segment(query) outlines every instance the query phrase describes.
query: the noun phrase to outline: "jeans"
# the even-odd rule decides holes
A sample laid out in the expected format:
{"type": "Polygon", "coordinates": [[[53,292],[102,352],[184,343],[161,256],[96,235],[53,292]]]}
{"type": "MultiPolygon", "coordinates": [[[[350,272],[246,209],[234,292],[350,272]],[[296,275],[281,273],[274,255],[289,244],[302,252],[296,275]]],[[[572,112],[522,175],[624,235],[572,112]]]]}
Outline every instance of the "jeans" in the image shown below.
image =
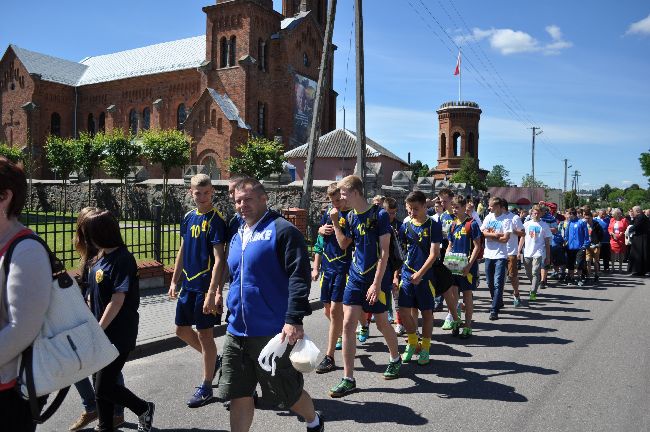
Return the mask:
{"type": "Polygon", "coordinates": [[[490,310],[491,313],[498,313],[499,310],[503,302],[503,292],[507,262],[507,258],[497,259],[491,259],[485,258],[485,275],[492,299],[492,302],[490,310]]]}
{"type": "MultiPolygon", "coordinates": [[[[95,412],[97,408],[95,397],[95,392],[89,378],[86,378],[74,384],[79,394],[85,411],[88,412],[95,412]]],[[[115,405],[114,416],[124,416],[124,406],[115,405]]],[[[124,386],[124,381],[123,374],[120,372],[117,383],[122,386],[124,386]]]]}
{"type": "Polygon", "coordinates": [[[113,425],[114,405],[121,405],[128,408],[138,416],[140,416],[148,410],[147,402],[139,398],[124,386],[118,384],[118,377],[130,353],[126,352],[120,354],[114,361],[103,369],[96,373],[94,377],[95,383],[97,407],[99,420],[98,428],[100,432],[113,431],[113,425]]]}
{"type": "Polygon", "coordinates": [[[544,258],[542,257],[524,257],[524,265],[526,273],[528,278],[531,282],[531,292],[537,293],[541,278],[541,270],[544,258]]]}

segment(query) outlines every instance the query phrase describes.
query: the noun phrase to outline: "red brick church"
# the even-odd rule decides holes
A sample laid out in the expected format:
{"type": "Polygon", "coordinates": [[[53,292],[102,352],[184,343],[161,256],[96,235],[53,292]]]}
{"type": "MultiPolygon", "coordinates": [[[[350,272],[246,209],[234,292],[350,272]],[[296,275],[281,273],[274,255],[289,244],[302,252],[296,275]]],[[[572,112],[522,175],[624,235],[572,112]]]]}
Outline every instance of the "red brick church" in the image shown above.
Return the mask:
{"type": "MultiPolygon", "coordinates": [[[[92,133],[119,127],[134,133],[149,128],[176,128],[185,130],[193,139],[191,164],[213,166],[222,178],[228,177],[225,161],[249,135],[263,136],[272,139],[280,137],[288,150],[304,143],[308,140],[323,42],[328,0],[283,0],[282,13],[273,10],[273,0],[217,0],[216,4],[202,8],[207,17],[205,35],[162,43],[115,53],[85,58],[78,63],[10,45],[0,60],[0,141],[21,148],[33,145],[35,155],[45,167],[42,149],[48,134],[69,137],[84,131],[92,133]]],[[[336,127],[336,93],[331,89],[333,64],[329,72],[322,132],[327,133],[336,127]]],[[[48,177],[50,172],[44,167],[42,175],[48,177]]]]}

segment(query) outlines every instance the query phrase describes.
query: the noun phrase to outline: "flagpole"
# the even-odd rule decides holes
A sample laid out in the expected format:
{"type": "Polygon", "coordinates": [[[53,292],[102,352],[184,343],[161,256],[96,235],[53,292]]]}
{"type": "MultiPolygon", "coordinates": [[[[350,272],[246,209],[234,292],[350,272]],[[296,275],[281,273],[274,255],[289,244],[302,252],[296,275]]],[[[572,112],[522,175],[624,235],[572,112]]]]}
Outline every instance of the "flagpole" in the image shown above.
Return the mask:
{"type": "Polygon", "coordinates": [[[458,59],[459,67],[459,94],[458,101],[460,104],[461,98],[462,78],[462,67],[461,52],[459,48],[459,61],[458,59]]]}

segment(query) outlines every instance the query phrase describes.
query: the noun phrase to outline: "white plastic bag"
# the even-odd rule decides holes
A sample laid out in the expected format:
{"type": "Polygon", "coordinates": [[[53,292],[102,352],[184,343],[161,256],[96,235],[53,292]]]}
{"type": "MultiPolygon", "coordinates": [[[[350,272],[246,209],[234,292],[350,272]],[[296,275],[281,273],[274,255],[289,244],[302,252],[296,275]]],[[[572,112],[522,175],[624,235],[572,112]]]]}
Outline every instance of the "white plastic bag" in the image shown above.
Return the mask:
{"type": "Polygon", "coordinates": [[[302,373],[308,373],[313,371],[317,367],[320,351],[314,343],[305,335],[303,339],[299,339],[296,343],[290,355],[290,359],[294,368],[302,373]]]}
{"type": "Polygon", "coordinates": [[[271,372],[271,376],[275,376],[276,365],[275,362],[276,357],[282,357],[286,350],[288,342],[285,338],[285,342],[281,342],[282,332],[270,340],[262,350],[257,360],[264,371],[271,372]]]}

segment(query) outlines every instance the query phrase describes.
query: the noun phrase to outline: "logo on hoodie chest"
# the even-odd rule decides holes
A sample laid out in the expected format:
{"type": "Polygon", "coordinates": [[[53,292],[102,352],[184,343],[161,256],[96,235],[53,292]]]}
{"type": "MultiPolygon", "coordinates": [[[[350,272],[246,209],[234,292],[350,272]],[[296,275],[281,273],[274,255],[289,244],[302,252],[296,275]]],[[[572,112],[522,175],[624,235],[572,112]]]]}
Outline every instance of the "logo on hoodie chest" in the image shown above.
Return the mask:
{"type": "Polygon", "coordinates": [[[266,241],[270,240],[272,232],[271,230],[264,230],[266,231],[257,232],[253,233],[250,240],[249,241],[250,243],[260,241],[266,241]]]}

